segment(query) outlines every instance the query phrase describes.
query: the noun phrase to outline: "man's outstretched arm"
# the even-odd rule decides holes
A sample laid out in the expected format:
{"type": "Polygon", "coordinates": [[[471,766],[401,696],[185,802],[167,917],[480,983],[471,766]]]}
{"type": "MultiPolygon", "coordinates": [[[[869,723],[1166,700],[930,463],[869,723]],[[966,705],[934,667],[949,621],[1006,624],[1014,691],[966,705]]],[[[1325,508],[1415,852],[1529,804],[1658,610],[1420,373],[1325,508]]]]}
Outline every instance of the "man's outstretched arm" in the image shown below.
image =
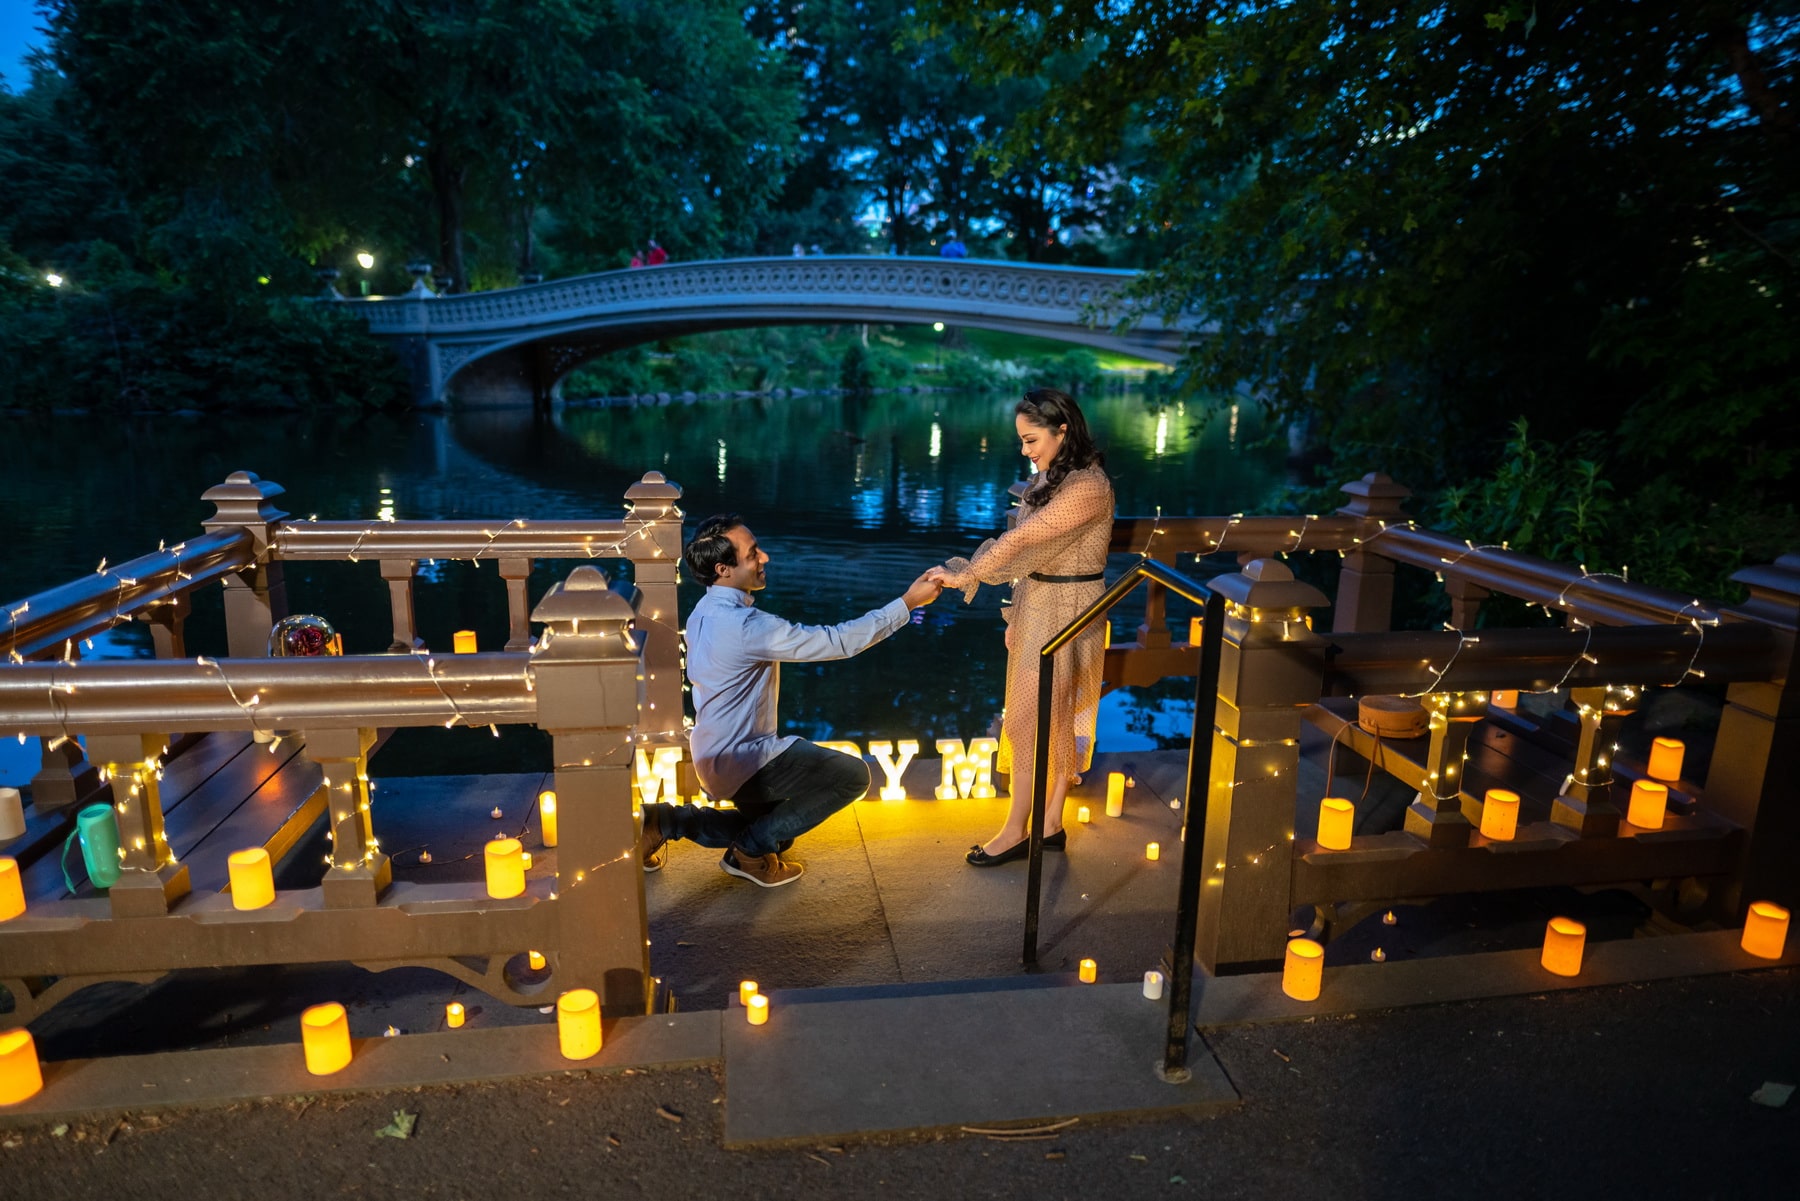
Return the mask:
{"type": "Polygon", "coordinates": [[[854,657],[907,624],[911,609],[932,603],[942,591],[941,586],[921,575],[901,597],[860,617],[832,626],[811,626],[793,623],[759,610],[751,610],[743,624],[743,644],[745,651],[762,660],[789,662],[825,661],[854,657]]]}

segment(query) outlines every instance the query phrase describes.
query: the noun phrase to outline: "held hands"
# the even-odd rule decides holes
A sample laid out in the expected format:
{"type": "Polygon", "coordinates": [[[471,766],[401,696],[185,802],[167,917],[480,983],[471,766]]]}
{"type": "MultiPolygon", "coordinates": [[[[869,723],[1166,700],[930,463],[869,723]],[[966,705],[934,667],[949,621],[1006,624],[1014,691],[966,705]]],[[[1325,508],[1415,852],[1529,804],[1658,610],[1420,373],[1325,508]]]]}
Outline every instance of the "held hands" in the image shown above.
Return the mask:
{"type": "Polygon", "coordinates": [[[919,577],[911,584],[902,598],[907,608],[911,609],[931,604],[936,600],[943,590],[943,585],[940,580],[932,578],[934,572],[941,574],[941,569],[934,568],[919,577]]]}

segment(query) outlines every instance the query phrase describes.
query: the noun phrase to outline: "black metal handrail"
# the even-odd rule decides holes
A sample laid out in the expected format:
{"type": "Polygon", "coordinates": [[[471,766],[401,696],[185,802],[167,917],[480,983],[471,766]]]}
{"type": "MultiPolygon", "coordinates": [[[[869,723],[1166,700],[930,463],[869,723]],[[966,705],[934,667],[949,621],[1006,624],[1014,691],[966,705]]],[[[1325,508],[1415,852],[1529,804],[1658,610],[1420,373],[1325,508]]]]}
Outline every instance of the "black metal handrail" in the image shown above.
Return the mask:
{"type": "Polygon", "coordinates": [[[1222,647],[1223,597],[1190,578],[1145,556],[1041,649],[1029,853],[1028,887],[1023,959],[1028,967],[1037,963],[1042,867],[1042,845],[1049,763],[1049,715],[1054,695],[1054,654],[1078,636],[1147,578],[1204,607],[1194,723],[1182,826],[1176,927],[1170,974],[1168,1036],[1162,1068],[1164,1080],[1185,1081],[1193,960],[1198,924],[1198,898],[1203,860],[1197,840],[1204,837],[1207,786],[1211,771],[1212,737],[1222,647]]]}

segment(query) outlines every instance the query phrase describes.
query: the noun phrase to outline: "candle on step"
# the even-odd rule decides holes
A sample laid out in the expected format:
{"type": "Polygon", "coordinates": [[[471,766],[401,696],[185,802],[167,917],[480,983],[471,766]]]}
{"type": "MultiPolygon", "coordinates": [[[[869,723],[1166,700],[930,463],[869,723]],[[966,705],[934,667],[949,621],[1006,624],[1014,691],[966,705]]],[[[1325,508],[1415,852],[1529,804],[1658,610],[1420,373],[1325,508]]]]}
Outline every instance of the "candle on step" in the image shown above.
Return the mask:
{"type": "Polygon", "coordinates": [[[1080,961],[1078,971],[1078,978],[1083,983],[1095,983],[1097,979],[1097,964],[1095,960],[1090,958],[1085,958],[1080,961]]]}
{"type": "Polygon", "coordinates": [[[1520,800],[1519,794],[1510,790],[1495,788],[1485,792],[1479,829],[1482,836],[1495,841],[1510,841],[1516,836],[1520,800]]]}
{"type": "Polygon", "coordinates": [[[528,950],[528,965],[531,971],[543,971],[547,964],[545,956],[537,950],[528,950]]]}
{"type": "Polygon", "coordinates": [[[547,848],[555,848],[558,844],[558,822],[556,793],[552,790],[544,790],[539,796],[540,826],[543,844],[547,848]]]}
{"type": "Polygon", "coordinates": [[[266,906],[274,900],[275,895],[270,858],[266,848],[256,847],[230,853],[228,860],[228,872],[233,905],[237,910],[252,910],[266,906]]]}
{"type": "Polygon", "coordinates": [[[453,638],[454,652],[458,654],[475,653],[478,649],[477,636],[474,630],[459,630],[454,633],[453,638]]]}
{"type": "Polygon", "coordinates": [[[1634,782],[1630,796],[1627,819],[1630,824],[1642,829],[1655,830],[1661,829],[1664,823],[1668,793],[1667,785],[1639,778],[1634,782]]]}
{"type": "Polygon", "coordinates": [[[1565,917],[1555,917],[1548,922],[1541,956],[1542,967],[1554,974],[1570,977],[1579,975],[1585,944],[1586,929],[1584,924],[1565,917]]]}
{"type": "Polygon", "coordinates": [[[1508,709],[1516,709],[1519,694],[1517,690],[1496,690],[1490,693],[1490,703],[1496,707],[1508,709]]]}
{"type": "Polygon", "coordinates": [[[1110,772],[1107,776],[1107,786],[1105,812],[1108,817],[1122,817],[1125,785],[1125,775],[1120,772],[1110,772]]]}
{"type": "Polygon", "coordinates": [[[0,841],[9,841],[24,836],[26,828],[20,791],[12,787],[0,787],[0,841]]]}
{"type": "Polygon", "coordinates": [[[1315,940],[1300,937],[1290,939],[1286,945],[1282,983],[1282,991],[1291,998],[1304,1001],[1316,1000],[1321,992],[1323,946],[1315,940]]]}
{"type": "Polygon", "coordinates": [[[1163,994],[1164,980],[1163,974],[1156,970],[1150,970],[1145,972],[1143,980],[1143,994],[1145,998],[1152,1000],[1160,1000],[1163,994]]]}
{"type": "Polygon", "coordinates": [[[332,1002],[311,1006],[303,1012],[301,1022],[304,1055],[307,1071],[315,1075],[327,1075],[337,1072],[349,1064],[352,1054],[346,1011],[341,1003],[332,1002]]]}
{"type": "Polygon", "coordinates": [[[600,1007],[597,994],[593,989],[572,989],[561,994],[557,1002],[557,1020],[560,1052],[565,1059],[578,1060],[589,1059],[601,1050],[603,1041],[600,1007]]]}
{"type": "Polygon", "coordinates": [[[1203,619],[1199,617],[1190,617],[1188,639],[1191,645],[1199,645],[1202,640],[1203,628],[1203,619]]]}
{"type": "Polygon", "coordinates": [[[466,1013],[465,1006],[459,1002],[449,1002],[446,1007],[446,1023],[448,1027],[453,1029],[462,1027],[466,1019],[466,1013]]]}
{"type": "Polygon", "coordinates": [[[767,1023],[769,1016],[769,998],[759,993],[750,997],[746,1006],[748,1023],[752,1025],[762,1025],[767,1023]]]}
{"type": "Polygon", "coordinates": [[[1751,904],[1747,913],[1741,943],[1743,949],[1753,955],[1767,959],[1778,959],[1784,954],[1786,937],[1789,929],[1790,911],[1769,901],[1759,901],[1751,904]]]}
{"type": "Polygon", "coordinates": [[[525,891],[525,878],[522,860],[522,846],[516,838],[498,838],[487,843],[485,850],[486,883],[489,896],[498,899],[517,897],[525,891]]]}
{"type": "Polygon", "coordinates": [[[1680,781],[1685,751],[1685,745],[1681,740],[1658,736],[1653,741],[1647,767],[1647,774],[1657,780],[1680,781]]]}
{"type": "Polygon", "coordinates": [[[1355,813],[1354,804],[1343,798],[1326,797],[1322,800],[1319,814],[1317,841],[1322,848],[1334,850],[1347,850],[1351,845],[1355,813]]]}
{"type": "Polygon", "coordinates": [[[1158,842],[1153,841],[1146,844],[1145,855],[1146,860],[1151,861],[1156,861],[1160,859],[1160,846],[1158,842]]]}
{"type": "Polygon", "coordinates": [[[759,994],[759,987],[757,982],[753,980],[742,980],[739,986],[739,999],[742,1006],[748,1008],[751,998],[759,994]]]}
{"type": "Polygon", "coordinates": [[[1084,824],[1091,822],[1091,813],[1088,806],[1083,805],[1078,807],[1077,812],[1077,821],[1084,824]]]}
{"type": "Polygon", "coordinates": [[[16,860],[10,857],[0,857],[0,922],[22,915],[26,910],[26,899],[23,891],[21,874],[16,860]]]}
{"type": "Polygon", "coordinates": [[[522,851],[520,857],[521,866],[523,870],[529,871],[533,864],[533,858],[531,853],[522,851]]]}
{"type": "Polygon", "coordinates": [[[0,1106],[17,1104],[37,1094],[42,1088],[41,1067],[32,1035],[25,1028],[0,1031],[0,1106]]]}

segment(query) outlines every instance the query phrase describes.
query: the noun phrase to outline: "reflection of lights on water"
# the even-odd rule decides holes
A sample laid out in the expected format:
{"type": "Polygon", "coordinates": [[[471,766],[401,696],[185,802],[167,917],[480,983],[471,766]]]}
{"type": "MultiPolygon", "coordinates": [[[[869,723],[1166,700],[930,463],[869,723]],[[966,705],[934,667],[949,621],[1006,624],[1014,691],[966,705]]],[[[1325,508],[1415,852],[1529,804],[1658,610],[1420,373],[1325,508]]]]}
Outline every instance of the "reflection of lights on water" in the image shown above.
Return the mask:
{"type": "Polygon", "coordinates": [[[1166,413],[1159,413],[1155,433],[1154,455],[1161,457],[1166,451],[1168,428],[1168,418],[1166,413]]]}
{"type": "Polygon", "coordinates": [[[931,426],[930,431],[929,456],[934,459],[940,458],[942,447],[942,432],[940,424],[934,421],[931,426]]]}
{"type": "Polygon", "coordinates": [[[854,474],[853,483],[858,486],[862,484],[864,476],[864,464],[865,446],[859,443],[854,454],[854,474]]]}
{"type": "Polygon", "coordinates": [[[717,473],[717,481],[721,483],[726,482],[727,472],[727,445],[724,439],[718,439],[717,473]]]}
{"type": "Polygon", "coordinates": [[[379,489],[380,496],[377,519],[383,521],[396,521],[396,508],[391,488],[383,487],[379,489]]]}
{"type": "Polygon", "coordinates": [[[1238,403],[1233,403],[1229,412],[1228,441],[1234,447],[1237,440],[1239,416],[1239,407],[1238,403]]]}
{"type": "Polygon", "coordinates": [[[979,450],[981,454],[985,455],[988,449],[988,439],[985,435],[981,437],[979,445],[979,450]]]}

